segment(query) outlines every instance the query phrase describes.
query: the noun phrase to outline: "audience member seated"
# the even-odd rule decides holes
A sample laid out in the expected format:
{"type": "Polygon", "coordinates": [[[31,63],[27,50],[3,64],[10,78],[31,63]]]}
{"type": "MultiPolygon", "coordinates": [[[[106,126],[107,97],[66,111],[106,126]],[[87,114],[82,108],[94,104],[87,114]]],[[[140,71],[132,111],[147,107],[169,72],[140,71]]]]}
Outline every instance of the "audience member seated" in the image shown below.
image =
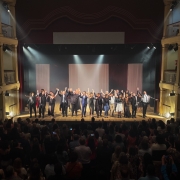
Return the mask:
{"type": "Polygon", "coordinates": [[[74,134],[73,137],[73,141],[70,142],[69,145],[70,150],[72,151],[76,148],[75,147],[79,146],[79,136],[76,134],[74,134]]]}
{"type": "Polygon", "coordinates": [[[157,177],[155,177],[155,168],[153,164],[149,164],[147,167],[147,175],[144,177],[139,178],[139,180],[159,180],[159,178],[157,177]]]}
{"type": "Polygon", "coordinates": [[[100,134],[98,135],[102,138],[105,132],[105,131],[102,127],[102,123],[100,121],[98,124],[98,128],[95,130],[100,134]]]}
{"type": "Polygon", "coordinates": [[[133,175],[132,168],[131,164],[128,161],[128,159],[125,153],[122,152],[119,158],[119,161],[116,161],[113,165],[111,171],[111,180],[117,180],[117,179],[121,180],[124,178],[121,176],[126,176],[127,179],[132,179],[133,175]]]}
{"type": "Polygon", "coordinates": [[[22,179],[26,179],[27,177],[27,173],[26,169],[22,166],[22,162],[20,158],[16,158],[14,161],[13,166],[14,170],[17,174],[17,176],[18,176],[22,179]]]}
{"type": "Polygon", "coordinates": [[[6,169],[5,173],[6,179],[7,180],[22,180],[20,177],[19,178],[16,172],[15,172],[13,167],[12,166],[8,166],[6,169]]]}
{"type": "Polygon", "coordinates": [[[120,146],[122,151],[125,151],[125,147],[123,141],[122,142],[122,137],[119,135],[118,134],[115,138],[115,142],[113,144],[113,150],[115,150],[116,146],[120,146]]]}
{"type": "Polygon", "coordinates": [[[77,153],[75,152],[71,152],[69,156],[70,158],[69,157],[70,162],[67,163],[65,167],[66,173],[66,178],[70,180],[76,180],[80,179],[82,171],[82,167],[83,168],[81,163],[77,161],[78,157],[77,153]]]}
{"type": "Polygon", "coordinates": [[[152,151],[151,148],[149,148],[148,140],[144,139],[143,139],[140,145],[139,150],[138,152],[139,156],[144,156],[145,153],[150,153],[148,154],[152,155],[152,151]]]}
{"type": "Polygon", "coordinates": [[[80,142],[80,146],[76,147],[75,147],[74,151],[77,153],[78,157],[78,161],[82,163],[84,165],[89,164],[90,162],[90,157],[92,153],[89,147],[85,146],[85,140],[82,136],[79,141],[80,142]]]}
{"type": "Polygon", "coordinates": [[[151,145],[152,155],[153,160],[158,161],[160,161],[162,156],[166,153],[166,148],[167,150],[165,143],[164,136],[161,134],[159,134],[156,138],[156,143],[154,143],[151,145]]]}
{"type": "Polygon", "coordinates": [[[162,161],[161,172],[163,176],[163,179],[166,180],[170,180],[170,179],[174,180],[178,180],[177,175],[177,169],[175,164],[174,163],[173,157],[171,156],[167,156],[163,155],[162,157],[162,161]],[[169,169],[169,173],[168,171],[169,169]]]}
{"type": "Polygon", "coordinates": [[[112,155],[111,161],[113,165],[115,163],[113,162],[119,161],[120,153],[121,155],[122,150],[120,146],[116,146],[114,153],[112,155]]]}

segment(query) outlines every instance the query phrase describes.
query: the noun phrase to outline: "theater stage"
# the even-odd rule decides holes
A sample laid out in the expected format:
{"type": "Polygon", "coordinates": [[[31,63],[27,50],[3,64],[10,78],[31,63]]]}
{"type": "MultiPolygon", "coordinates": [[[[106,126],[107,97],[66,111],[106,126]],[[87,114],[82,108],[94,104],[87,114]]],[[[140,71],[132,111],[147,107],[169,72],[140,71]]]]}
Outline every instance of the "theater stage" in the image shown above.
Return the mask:
{"type": "MultiPolygon", "coordinates": [[[[114,117],[108,116],[108,118],[104,118],[104,112],[102,112],[102,117],[97,118],[96,116],[96,112],[94,116],[96,121],[100,121],[100,120],[104,119],[104,121],[117,121],[117,122],[125,120],[126,121],[132,122],[133,121],[140,121],[144,119],[148,121],[149,118],[155,118],[157,120],[164,120],[162,121],[166,122],[167,118],[160,116],[153,112],[153,108],[149,107],[148,106],[147,113],[147,117],[145,118],[142,117],[142,110],[140,109],[137,111],[136,118],[123,118],[125,117],[119,118],[118,119],[117,114],[116,112],[114,117]]],[[[60,121],[64,122],[68,121],[70,122],[77,121],[81,121],[82,117],[81,116],[81,111],[78,111],[78,115],[76,116],[71,117],[71,112],[68,112],[68,117],[63,117],[61,114],[61,112],[57,113],[56,112],[54,117],[56,121],[60,121]]],[[[29,118],[29,114],[30,113],[26,112],[18,116],[13,117],[15,122],[19,116],[20,117],[24,120],[27,118],[29,118]]],[[[42,121],[51,121],[52,117],[48,116],[46,111],[45,117],[43,118],[37,118],[42,121]]],[[[91,115],[90,117],[89,112],[87,112],[87,116],[85,117],[84,118],[85,121],[91,121],[91,115]]],[[[33,120],[35,119],[35,118],[33,113],[33,117],[29,119],[33,120]]],[[[37,114],[38,116],[38,113],[37,114]]]]}

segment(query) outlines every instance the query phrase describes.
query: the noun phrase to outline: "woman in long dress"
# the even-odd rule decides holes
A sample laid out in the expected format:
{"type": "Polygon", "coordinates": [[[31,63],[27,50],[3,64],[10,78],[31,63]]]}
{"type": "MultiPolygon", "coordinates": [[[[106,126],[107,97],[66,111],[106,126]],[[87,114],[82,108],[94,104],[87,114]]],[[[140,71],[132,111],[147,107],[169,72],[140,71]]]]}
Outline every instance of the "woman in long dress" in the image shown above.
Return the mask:
{"type": "Polygon", "coordinates": [[[118,118],[121,118],[123,110],[123,98],[121,93],[116,99],[116,111],[118,114],[118,118]]]}
{"type": "Polygon", "coordinates": [[[124,117],[130,118],[131,117],[130,108],[130,99],[128,95],[129,94],[126,94],[124,100],[124,109],[125,107],[124,113],[124,117]]]}

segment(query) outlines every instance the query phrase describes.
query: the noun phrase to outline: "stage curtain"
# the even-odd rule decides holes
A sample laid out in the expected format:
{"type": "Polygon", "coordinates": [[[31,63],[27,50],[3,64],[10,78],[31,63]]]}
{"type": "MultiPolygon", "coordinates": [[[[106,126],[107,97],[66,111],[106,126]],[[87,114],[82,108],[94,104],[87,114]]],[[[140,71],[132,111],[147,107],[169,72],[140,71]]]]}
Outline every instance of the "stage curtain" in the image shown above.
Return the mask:
{"type": "Polygon", "coordinates": [[[131,92],[135,92],[136,94],[137,88],[138,86],[139,88],[142,93],[142,86],[143,70],[143,65],[141,64],[128,64],[128,68],[127,83],[127,89],[131,92]]]}
{"type": "Polygon", "coordinates": [[[39,92],[42,88],[45,89],[48,93],[50,90],[50,65],[48,64],[36,64],[36,87],[38,91],[39,89],[39,92]]]}
{"type": "Polygon", "coordinates": [[[87,91],[89,87],[90,93],[94,88],[95,92],[100,92],[101,89],[103,89],[103,91],[109,90],[109,65],[107,64],[69,64],[69,87],[75,89],[80,88],[82,92],[83,90],[87,91]]]}

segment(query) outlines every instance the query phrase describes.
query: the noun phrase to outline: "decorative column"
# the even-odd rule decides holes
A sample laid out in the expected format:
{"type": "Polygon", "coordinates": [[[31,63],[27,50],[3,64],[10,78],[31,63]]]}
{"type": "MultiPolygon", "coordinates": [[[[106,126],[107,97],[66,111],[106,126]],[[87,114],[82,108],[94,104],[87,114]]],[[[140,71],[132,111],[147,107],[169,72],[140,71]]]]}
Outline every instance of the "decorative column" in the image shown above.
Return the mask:
{"type": "Polygon", "coordinates": [[[15,4],[17,2],[13,2],[15,3],[12,3],[9,5],[10,13],[11,13],[10,18],[12,29],[12,38],[16,39],[16,27],[15,14],[15,4]]]}
{"type": "Polygon", "coordinates": [[[15,45],[16,46],[12,46],[12,57],[13,65],[13,69],[15,72],[15,82],[18,83],[19,83],[18,74],[18,67],[17,54],[17,46],[15,45]]]}
{"type": "Polygon", "coordinates": [[[167,53],[168,49],[166,45],[162,45],[162,54],[161,69],[161,84],[164,80],[164,73],[167,68],[167,53]]]}
{"type": "Polygon", "coordinates": [[[172,3],[173,0],[164,0],[164,6],[165,4],[164,11],[164,25],[163,34],[163,38],[167,37],[166,36],[167,31],[168,19],[167,17],[169,16],[170,10],[172,3]]]}
{"type": "Polygon", "coordinates": [[[4,67],[3,54],[3,45],[4,44],[0,43],[0,86],[4,86],[5,85],[4,78],[4,67]]]}
{"type": "Polygon", "coordinates": [[[180,102],[179,99],[179,95],[177,94],[180,83],[180,44],[178,44],[178,53],[177,68],[176,76],[175,89],[176,94],[175,99],[175,118],[179,117],[178,116],[179,106],[180,102]]]}

